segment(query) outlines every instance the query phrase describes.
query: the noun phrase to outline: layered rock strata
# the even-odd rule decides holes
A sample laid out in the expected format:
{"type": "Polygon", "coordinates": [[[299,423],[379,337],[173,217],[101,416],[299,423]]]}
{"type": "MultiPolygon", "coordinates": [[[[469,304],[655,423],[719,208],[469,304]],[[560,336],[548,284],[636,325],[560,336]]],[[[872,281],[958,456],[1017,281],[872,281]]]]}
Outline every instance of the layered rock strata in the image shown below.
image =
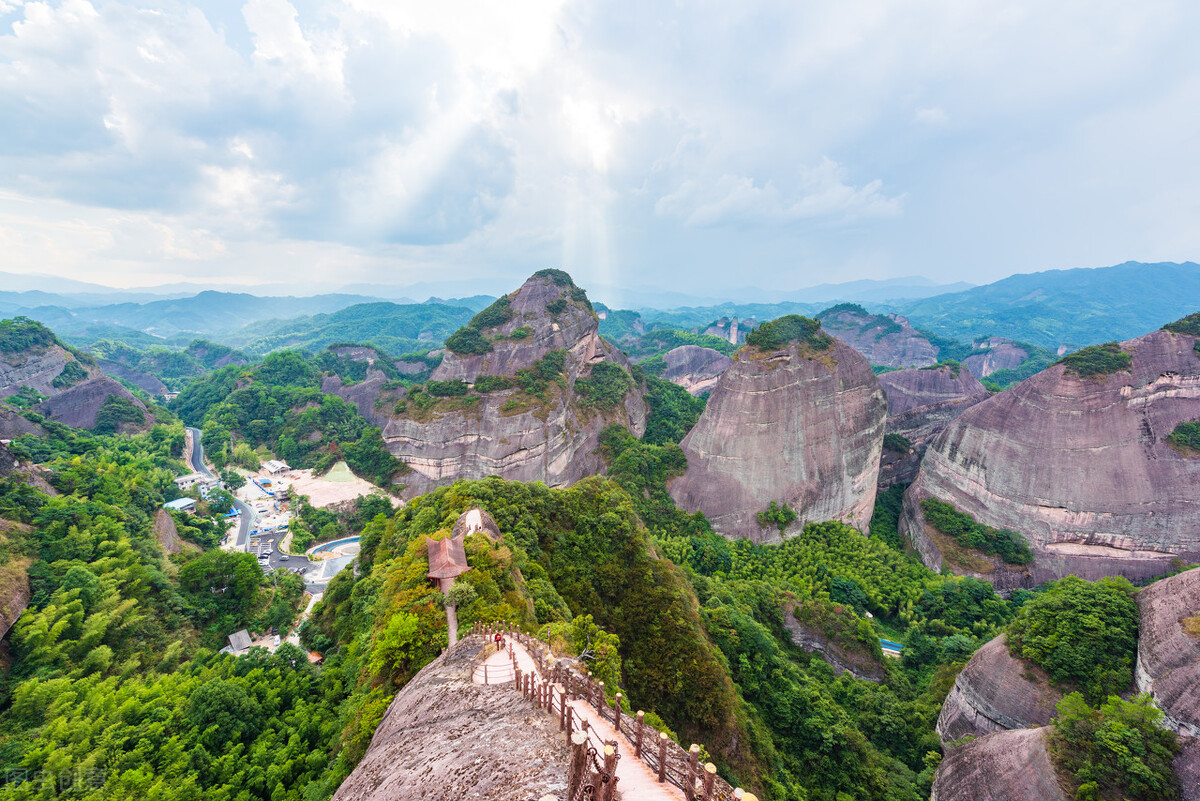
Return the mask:
{"type": "Polygon", "coordinates": [[[907,318],[897,315],[874,315],[853,304],[846,304],[822,312],[818,317],[824,329],[862,354],[873,364],[890,367],[919,367],[931,365],[938,361],[937,350],[926,337],[912,328],[907,318]]]}
{"type": "Polygon", "coordinates": [[[101,359],[97,362],[105,374],[115,378],[124,380],[152,395],[162,395],[168,391],[166,385],[154,375],[115,361],[101,359]]]}
{"type": "Polygon", "coordinates": [[[826,637],[819,631],[796,620],[793,608],[785,607],[783,617],[784,626],[794,644],[800,647],[808,653],[816,653],[833,668],[836,674],[848,673],[855,678],[879,683],[884,678],[884,667],[872,657],[846,649],[826,637]]]}
{"type": "Polygon", "coordinates": [[[1194,569],[1160,581],[1138,592],[1139,622],[1138,652],[1135,679],[1138,691],[1149,693],[1163,713],[1165,725],[1179,734],[1183,750],[1172,764],[1180,783],[1182,801],[1198,801],[1200,797],[1200,569],[1194,569]]]}
{"type": "Polygon", "coordinates": [[[472,671],[482,652],[482,640],[471,638],[458,643],[424,668],[397,694],[375,732],[365,756],[333,796],[333,801],[457,801],[469,798],[496,801],[527,801],[552,794],[562,797],[566,789],[568,751],[555,719],[536,709],[510,685],[480,685],[472,682],[472,671]]]}
{"type": "Polygon", "coordinates": [[[1048,727],[993,733],[946,751],[934,779],[931,801],[1068,801],[1058,782],[1047,747],[1048,727]]]}
{"type": "Polygon", "coordinates": [[[665,369],[660,377],[684,388],[693,395],[698,395],[713,388],[720,376],[732,362],[729,357],[713,349],[692,345],[685,345],[673,349],[664,354],[665,369]]]}
{"type": "Polygon", "coordinates": [[[392,413],[384,409],[383,437],[390,451],[414,470],[403,477],[406,498],[458,479],[479,479],[493,474],[515,481],[541,481],[552,487],[565,486],[587,476],[605,472],[605,464],[599,450],[599,432],[612,423],[624,424],[638,437],[645,431],[646,406],[641,389],[629,378],[629,388],[616,406],[601,408],[584,402],[575,390],[579,381],[592,378],[601,364],[615,365],[629,377],[629,363],[623,353],[598,336],[598,318],[583,294],[563,272],[538,273],[507,298],[507,318],[504,322],[476,329],[492,348],[487,353],[462,355],[448,349],[431,382],[464,381],[472,388],[453,410],[436,408],[428,419],[412,412],[392,413]],[[518,371],[529,369],[557,350],[564,354],[562,373],[548,380],[540,398],[529,395],[519,386],[518,371]],[[476,381],[485,376],[512,380],[516,387],[475,393],[476,381]]]}
{"type": "Polygon", "coordinates": [[[718,532],[728,537],[745,537],[760,542],[777,542],[812,521],[841,520],[866,531],[873,509],[886,410],[884,395],[867,361],[848,345],[834,339],[827,349],[817,352],[795,341],[779,350],[763,351],[750,345],[738,352],[714,389],[698,422],[680,444],[688,459],[688,470],[668,487],[677,504],[688,512],[703,511],[718,532]],[[782,534],[775,525],[761,526],[756,516],[773,502],[787,504],[797,516],[782,534]]]}
{"type": "Polygon", "coordinates": [[[983,352],[966,357],[961,364],[978,378],[984,378],[1001,369],[1012,369],[1021,365],[1030,356],[1026,350],[1014,344],[1012,340],[1001,337],[992,337],[974,344],[975,348],[983,352]]]}
{"type": "Polygon", "coordinates": [[[910,440],[912,447],[908,454],[885,450],[882,458],[879,481],[881,489],[899,483],[909,483],[915,478],[922,456],[933,437],[970,407],[988,398],[989,393],[970,372],[948,365],[892,371],[879,375],[879,381],[888,401],[887,432],[900,434],[910,440]]]}
{"type": "Polygon", "coordinates": [[[1200,499],[1194,491],[1200,476],[1200,459],[1190,458],[1165,441],[1179,423],[1200,419],[1200,360],[1194,336],[1157,331],[1121,345],[1132,357],[1128,369],[1085,379],[1057,364],[1012,388],[968,409],[933,440],[925,455],[917,479],[906,495],[900,527],[932,569],[942,568],[942,552],[920,515],[919,502],[928,496],[943,500],[990,526],[1015,530],[1028,540],[1036,561],[1025,570],[998,569],[988,577],[1000,588],[1030,587],[1071,573],[1090,580],[1109,575],[1122,575],[1137,583],[1165,572],[1176,556],[1190,562],[1200,559],[1200,499]]]}
{"type": "Polygon", "coordinates": [[[0,354],[0,399],[16,393],[25,385],[45,396],[52,397],[62,392],[64,388],[53,385],[68,363],[75,362],[90,379],[103,375],[97,367],[79,362],[74,355],[58,344],[36,347],[25,351],[0,354]]]}
{"type": "Polygon", "coordinates": [[[973,655],[959,675],[941,710],[935,729],[944,744],[968,737],[977,737],[997,731],[1048,725],[1056,713],[1056,705],[1062,698],[1062,692],[1051,686],[1043,669],[1012,657],[1002,635],[988,642],[973,655]]]}

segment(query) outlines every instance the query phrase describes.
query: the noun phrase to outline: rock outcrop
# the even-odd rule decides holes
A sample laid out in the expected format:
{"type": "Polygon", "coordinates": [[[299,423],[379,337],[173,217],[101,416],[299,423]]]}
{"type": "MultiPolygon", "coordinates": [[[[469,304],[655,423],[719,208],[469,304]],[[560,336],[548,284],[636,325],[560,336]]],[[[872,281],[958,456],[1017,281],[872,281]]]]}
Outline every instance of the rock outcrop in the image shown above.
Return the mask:
{"type": "Polygon", "coordinates": [[[119,422],[118,433],[129,433],[148,429],[153,422],[153,417],[149,413],[144,404],[116,381],[106,376],[87,380],[70,388],[35,406],[36,411],[51,420],[76,428],[94,428],[97,424],[101,408],[109,398],[114,396],[123,399],[141,412],[142,421],[131,420],[119,422]]]}
{"type": "Polygon", "coordinates": [[[471,672],[483,648],[478,637],[461,641],[421,671],[396,696],[374,734],[366,754],[335,794],[333,801],[457,801],[470,798],[494,801],[529,801],[551,793],[563,798],[566,788],[568,752],[555,720],[531,704],[508,685],[474,685],[471,672]]]}
{"type": "Polygon", "coordinates": [[[696,332],[721,338],[735,345],[744,343],[748,333],[758,326],[758,321],[752,318],[739,322],[739,318],[735,317],[723,317],[711,323],[701,331],[696,332]]]}
{"type": "Polygon", "coordinates": [[[411,497],[458,479],[476,479],[495,474],[516,481],[541,481],[552,487],[566,486],[586,476],[605,472],[599,448],[599,433],[610,423],[624,424],[639,437],[645,430],[646,406],[641,389],[633,383],[625,355],[598,336],[598,320],[585,295],[562,271],[541,271],[532,277],[519,289],[476,317],[472,326],[460,333],[470,335],[480,353],[457,353],[450,347],[432,376],[428,387],[448,386],[434,382],[466,382],[468,392],[433,402],[428,392],[419,404],[410,392],[405,404],[385,404],[383,436],[389,450],[414,470],[403,477],[405,497],[411,497]],[[597,389],[604,381],[609,388],[624,381],[625,393],[616,403],[584,396],[583,390],[597,389]]]}
{"type": "Polygon", "coordinates": [[[885,450],[881,462],[879,484],[882,489],[898,483],[910,483],[915,477],[925,450],[932,438],[971,406],[988,398],[989,393],[970,372],[950,365],[885,372],[878,377],[888,402],[887,432],[901,434],[913,445],[907,453],[885,450]]]}
{"type": "Polygon", "coordinates": [[[0,566],[0,638],[4,637],[27,607],[31,598],[31,593],[27,571],[28,559],[14,558],[0,566]]]}
{"type": "Polygon", "coordinates": [[[395,400],[403,396],[403,392],[385,390],[386,379],[381,376],[372,377],[364,381],[346,386],[338,376],[325,376],[322,381],[322,392],[337,395],[355,405],[361,415],[373,425],[383,428],[389,420],[389,408],[395,400]]]}
{"type": "Polygon", "coordinates": [[[1068,801],[1059,784],[1047,747],[1048,727],[996,732],[946,751],[934,779],[931,801],[1068,801]]]}
{"type": "Polygon", "coordinates": [[[1180,783],[1182,801],[1198,801],[1200,797],[1200,569],[1193,569],[1160,581],[1138,592],[1139,620],[1138,654],[1135,677],[1138,690],[1150,694],[1163,713],[1166,726],[1179,734],[1183,750],[1172,764],[1180,783]]]}
{"type": "Polygon", "coordinates": [[[1200,560],[1200,500],[1194,491],[1200,476],[1200,459],[1187,457],[1165,441],[1179,423],[1200,419],[1200,356],[1194,348],[1198,337],[1159,331],[1122,344],[1131,357],[1129,368],[1093,377],[1080,377],[1059,363],[1012,388],[971,407],[934,439],[923,458],[918,477],[906,495],[900,526],[930,568],[941,569],[942,553],[920,515],[919,502],[929,496],[945,501],[992,527],[1015,530],[1028,539],[1035,562],[1023,570],[998,570],[988,577],[1000,588],[1030,587],[1071,573],[1090,580],[1109,575],[1122,575],[1137,583],[1165,572],[1173,559],[1200,560]]]}
{"type": "Polygon", "coordinates": [[[181,552],[183,543],[178,533],[178,529],[172,516],[164,508],[155,511],[153,522],[153,529],[157,540],[165,553],[169,555],[181,552]]]}
{"type": "Polygon", "coordinates": [[[44,396],[53,397],[68,387],[54,385],[54,381],[61,375],[68,364],[75,364],[81,376],[95,378],[104,375],[96,366],[82,363],[69,351],[56,341],[48,346],[37,346],[14,352],[0,352],[0,400],[16,393],[23,387],[29,387],[44,396]]]}
{"type": "Polygon", "coordinates": [[[825,330],[863,354],[873,364],[890,367],[921,367],[934,364],[938,361],[937,350],[926,337],[912,328],[907,318],[897,315],[875,315],[854,304],[842,304],[823,311],[817,317],[825,330]]]}
{"type": "Polygon", "coordinates": [[[1010,729],[1020,729],[1048,725],[1056,713],[1056,706],[1063,693],[1050,685],[1049,678],[1041,668],[1012,657],[1002,635],[988,642],[973,655],[956,679],[954,686],[945,701],[937,722],[936,731],[944,743],[1010,729]]]}
{"type": "Polygon", "coordinates": [[[974,347],[982,352],[967,357],[962,363],[976,378],[984,378],[1001,369],[1012,369],[1018,367],[1031,355],[1011,340],[1003,337],[992,337],[975,343],[974,347]]]}
{"type": "Polygon", "coordinates": [[[124,380],[152,395],[162,395],[168,391],[166,385],[157,377],[151,374],[119,362],[105,359],[99,359],[98,364],[105,374],[115,378],[124,380]]]}
{"type": "Polygon", "coordinates": [[[9,440],[27,434],[39,435],[45,432],[43,428],[23,418],[17,410],[3,403],[0,403],[0,439],[9,440]]]}
{"type": "Polygon", "coordinates": [[[663,356],[666,367],[660,377],[686,389],[693,395],[698,395],[713,388],[722,373],[728,368],[732,361],[729,357],[713,349],[692,345],[683,345],[669,351],[663,356]]]}
{"type": "Polygon", "coordinates": [[[828,638],[816,628],[806,625],[795,618],[794,607],[785,606],[783,613],[783,622],[792,642],[808,653],[817,653],[832,667],[837,674],[848,673],[855,678],[879,683],[885,676],[884,666],[872,657],[843,647],[836,642],[828,638]]]}
{"type": "Polygon", "coordinates": [[[886,407],[884,395],[866,359],[843,342],[825,337],[828,345],[819,351],[796,340],[779,349],[763,350],[750,344],[738,352],[717,383],[697,424],[680,444],[688,459],[687,473],[672,482],[668,490],[679,506],[689,512],[704,511],[718,532],[728,537],[747,537],[759,542],[777,542],[789,532],[797,532],[809,521],[842,520],[865,531],[873,510],[886,407]],[[774,524],[761,527],[756,517],[773,502],[787,504],[797,516],[782,534],[774,524]]]}

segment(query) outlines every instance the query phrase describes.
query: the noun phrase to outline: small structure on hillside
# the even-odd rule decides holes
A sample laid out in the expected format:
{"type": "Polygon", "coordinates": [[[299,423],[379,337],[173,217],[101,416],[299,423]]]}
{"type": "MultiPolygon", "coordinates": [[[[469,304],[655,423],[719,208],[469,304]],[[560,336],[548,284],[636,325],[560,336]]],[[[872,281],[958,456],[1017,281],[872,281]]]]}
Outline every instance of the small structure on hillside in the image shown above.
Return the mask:
{"type": "Polygon", "coordinates": [[[185,492],[196,487],[202,498],[207,498],[210,491],[219,485],[218,481],[204,474],[198,472],[194,472],[174,479],[174,483],[181,491],[185,492]]]}
{"type": "Polygon", "coordinates": [[[464,537],[473,533],[481,532],[486,534],[490,539],[497,542],[503,539],[500,530],[494,519],[488,512],[476,507],[463,512],[456,521],[452,529],[452,535],[458,537],[464,537]]]}
{"type": "MultiPolygon", "coordinates": [[[[428,577],[436,581],[439,589],[444,595],[449,593],[455,578],[472,569],[467,563],[464,546],[464,534],[450,536],[440,540],[434,540],[426,537],[429,568],[428,577]]],[[[448,644],[452,647],[457,641],[457,620],[455,607],[448,603],[446,607],[448,628],[448,644]]]]}
{"type": "Polygon", "coordinates": [[[262,464],[263,469],[267,471],[271,475],[279,475],[289,470],[289,466],[284,462],[279,460],[268,460],[262,464]]]}
{"type": "Polygon", "coordinates": [[[236,632],[228,636],[229,645],[221,649],[220,653],[225,653],[239,656],[248,652],[252,645],[252,640],[247,630],[243,629],[236,632]]]}
{"type": "Polygon", "coordinates": [[[471,569],[466,560],[463,534],[434,541],[426,536],[429,566],[428,577],[437,581],[439,589],[444,593],[448,592],[455,578],[471,569]]]}
{"type": "Polygon", "coordinates": [[[195,499],[185,497],[173,500],[165,503],[163,508],[172,511],[177,511],[191,513],[195,512],[196,504],[195,499]]]}

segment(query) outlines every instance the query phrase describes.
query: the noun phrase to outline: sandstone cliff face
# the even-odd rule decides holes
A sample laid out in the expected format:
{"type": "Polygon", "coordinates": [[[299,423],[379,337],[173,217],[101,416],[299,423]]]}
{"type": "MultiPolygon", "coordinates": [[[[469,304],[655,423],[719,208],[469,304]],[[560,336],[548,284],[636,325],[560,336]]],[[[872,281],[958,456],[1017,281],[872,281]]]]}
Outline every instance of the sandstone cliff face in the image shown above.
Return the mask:
{"type": "Polygon", "coordinates": [[[167,387],[160,379],[153,375],[121,363],[109,360],[99,359],[98,363],[104,373],[115,378],[123,379],[152,395],[161,395],[167,391],[167,387]]]}
{"type": "Polygon", "coordinates": [[[799,532],[807,521],[842,520],[865,531],[873,510],[886,407],[883,393],[865,358],[848,346],[835,339],[829,349],[815,354],[794,342],[780,351],[763,352],[753,347],[743,348],[720,378],[698,422],[680,444],[688,458],[688,470],[668,488],[677,505],[689,512],[704,511],[718,532],[728,537],[747,537],[759,542],[779,542],[782,536],[774,525],[762,528],[755,517],[773,501],[788,504],[798,515],[787,531],[799,532]]]}
{"type": "Polygon", "coordinates": [[[1179,734],[1184,749],[1172,764],[1182,790],[1180,797],[1184,801],[1197,801],[1200,797],[1200,637],[1185,630],[1185,620],[1192,632],[1200,632],[1200,569],[1193,569],[1151,585],[1138,593],[1139,619],[1138,655],[1135,678],[1138,691],[1149,693],[1164,714],[1164,723],[1179,734]]]}
{"type": "Polygon", "coordinates": [[[1001,587],[1031,586],[1072,573],[1091,580],[1107,575],[1123,575],[1136,582],[1163,573],[1176,555],[1191,562],[1200,559],[1200,501],[1194,490],[1200,477],[1200,459],[1186,457],[1164,441],[1178,423],[1200,419],[1200,356],[1192,349],[1197,337],[1158,331],[1123,344],[1132,357],[1131,369],[1094,378],[1080,378],[1055,365],[1014,387],[968,409],[935,438],[925,454],[918,477],[906,495],[900,527],[933,570],[941,567],[941,553],[924,526],[918,504],[925,497],[941,498],[991,527],[1015,529],[1028,539],[1036,560],[1030,569],[988,576],[1001,587]]]}
{"type": "Polygon", "coordinates": [[[977,737],[997,731],[1048,725],[1056,713],[1056,705],[1062,698],[1062,692],[1050,685],[1048,676],[1038,667],[1012,657],[1002,635],[983,645],[972,657],[956,679],[955,683],[943,706],[935,729],[944,744],[969,736],[977,737]]]}
{"type": "Polygon", "coordinates": [[[931,801],[1068,801],[1059,786],[1046,744],[1049,727],[993,733],[946,751],[934,779],[931,801]]]}
{"type": "Polygon", "coordinates": [[[383,389],[386,379],[382,376],[377,376],[346,387],[338,376],[326,376],[322,383],[322,391],[328,394],[335,394],[355,405],[361,415],[375,426],[382,428],[387,424],[389,417],[388,411],[395,399],[403,396],[403,392],[391,392],[383,389]]]}
{"type": "Polygon", "coordinates": [[[990,394],[968,371],[947,366],[933,368],[907,369],[880,374],[879,381],[888,401],[887,431],[900,434],[911,440],[912,448],[906,455],[884,450],[878,483],[882,489],[898,483],[911,483],[915,477],[922,457],[931,439],[969,407],[986,399],[990,394]]]}
{"type": "Polygon", "coordinates": [[[462,799],[488,799],[492,801],[529,801],[551,793],[563,798],[566,788],[568,752],[555,720],[529,703],[509,685],[476,685],[470,675],[482,645],[477,638],[461,641],[420,672],[396,696],[375,733],[367,753],[332,798],[336,801],[458,801],[462,799]]]}
{"type": "Polygon", "coordinates": [[[978,378],[986,377],[999,370],[1016,368],[1029,357],[1029,353],[1005,337],[992,337],[975,344],[981,352],[970,356],[963,360],[963,365],[978,378]]]}
{"type": "Polygon", "coordinates": [[[873,364],[891,367],[920,367],[937,363],[937,351],[925,336],[913,329],[906,318],[898,315],[883,316],[870,314],[859,307],[849,305],[845,307],[835,307],[817,316],[826,332],[838,338],[861,353],[873,364]]]}
{"type": "Polygon", "coordinates": [[[693,395],[698,395],[713,388],[722,373],[728,368],[732,361],[729,357],[713,349],[691,345],[685,345],[673,349],[664,354],[666,368],[660,377],[686,389],[693,395]]]}
{"type": "Polygon", "coordinates": [[[39,434],[44,433],[43,429],[21,416],[17,410],[0,402],[0,439],[13,439],[25,434],[39,434]]]}
{"type": "Polygon", "coordinates": [[[0,567],[0,638],[4,637],[27,607],[31,598],[30,587],[26,570],[28,563],[28,559],[14,559],[0,567]]]}
{"type": "Polygon", "coordinates": [[[154,532],[157,540],[167,555],[179,553],[182,549],[182,541],[178,533],[178,529],[172,516],[164,509],[157,509],[154,515],[154,532]]]}
{"type": "Polygon", "coordinates": [[[630,365],[622,353],[598,336],[598,318],[572,284],[557,283],[552,276],[536,275],[508,298],[513,319],[483,331],[494,349],[483,355],[460,355],[448,350],[431,381],[461,380],[473,385],[481,375],[513,378],[519,370],[529,368],[552,351],[565,351],[563,375],[550,383],[542,400],[534,400],[517,388],[488,392],[470,397],[470,407],[434,412],[431,419],[392,413],[391,404],[384,404],[383,437],[390,451],[414,470],[404,477],[404,495],[411,498],[441,484],[496,475],[515,481],[541,481],[552,487],[566,486],[586,476],[605,472],[599,449],[599,434],[610,422],[624,424],[638,437],[645,431],[646,407],[641,390],[634,385],[615,409],[600,410],[583,405],[576,393],[577,381],[590,378],[598,364],[615,364],[628,374],[630,365]]]}
{"type": "Polygon", "coordinates": [[[90,379],[74,386],[37,405],[36,410],[48,419],[76,428],[92,428],[96,425],[101,407],[110,396],[117,396],[126,399],[143,412],[144,423],[121,423],[118,429],[119,433],[129,433],[148,429],[153,423],[153,418],[142,403],[120,384],[106,376],[90,379]]]}
{"type": "Polygon", "coordinates": [[[48,347],[32,348],[26,351],[11,353],[0,353],[0,398],[5,398],[19,391],[22,386],[28,386],[45,396],[52,397],[61,393],[64,389],[53,386],[53,382],[59,375],[68,362],[77,362],[90,379],[104,375],[97,367],[81,363],[68,351],[59,345],[55,344],[48,347]]]}

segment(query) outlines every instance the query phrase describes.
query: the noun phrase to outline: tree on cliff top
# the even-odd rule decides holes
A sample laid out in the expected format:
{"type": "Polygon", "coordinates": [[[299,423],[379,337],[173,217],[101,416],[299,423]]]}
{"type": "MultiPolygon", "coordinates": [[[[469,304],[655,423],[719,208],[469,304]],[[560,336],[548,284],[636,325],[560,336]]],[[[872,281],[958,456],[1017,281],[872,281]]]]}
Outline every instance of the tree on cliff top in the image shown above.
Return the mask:
{"type": "Polygon", "coordinates": [[[816,351],[824,351],[833,345],[833,339],[822,332],[820,322],[800,315],[786,315],[773,321],[765,323],[747,335],[746,343],[761,350],[777,350],[785,347],[792,342],[797,342],[816,351]]]}
{"type": "Polygon", "coordinates": [[[1105,578],[1092,584],[1073,575],[1058,581],[1046,592],[1027,602],[1009,628],[1007,642],[1012,655],[1031,661],[1045,669],[1055,683],[1078,687],[1093,704],[1128,688],[1132,680],[1138,633],[1138,611],[1133,586],[1124,578],[1105,578]]]}

